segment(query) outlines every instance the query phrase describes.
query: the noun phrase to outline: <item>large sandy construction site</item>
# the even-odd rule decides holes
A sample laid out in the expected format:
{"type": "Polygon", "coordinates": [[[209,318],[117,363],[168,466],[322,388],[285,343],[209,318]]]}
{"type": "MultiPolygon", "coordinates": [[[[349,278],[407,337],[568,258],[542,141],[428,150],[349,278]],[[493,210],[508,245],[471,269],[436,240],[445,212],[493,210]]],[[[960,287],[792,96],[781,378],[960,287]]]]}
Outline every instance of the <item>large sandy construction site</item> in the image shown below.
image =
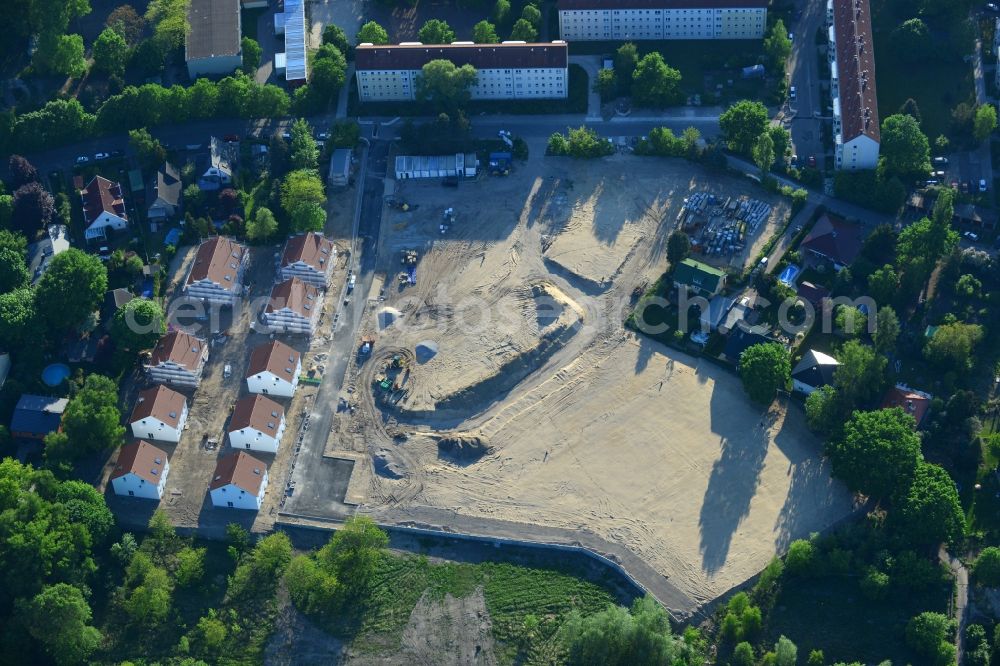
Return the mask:
{"type": "MultiPolygon", "coordinates": [[[[737,377],[715,365],[630,334],[622,325],[635,293],[663,273],[667,239],[686,196],[695,191],[764,198],[747,180],[706,174],[686,162],[617,156],[594,163],[542,157],[520,166],[508,178],[481,178],[452,190],[432,180],[399,182],[384,213],[379,261],[386,276],[373,287],[364,333],[375,337],[374,352],[349,368],[351,411],[339,413],[327,452],[350,451],[363,463],[355,466],[350,492],[362,510],[388,522],[416,521],[434,513],[523,524],[526,537],[545,539],[547,529],[585,530],[640,557],[698,606],[754,575],[789,541],[827,527],[852,510],[850,499],[819,460],[820,444],[808,433],[800,407],[775,404],[767,411],[748,402],[737,377]],[[403,250],[417,251],[415,284],[401,284],[403,250]],[[453,207],[456,220],[443,236],[438,228],[446,208],[453,207]]],[[[777,199],[767,199],[775,211],[753,243],[760,243],[783,222],[788,209],[777,199]]]]}

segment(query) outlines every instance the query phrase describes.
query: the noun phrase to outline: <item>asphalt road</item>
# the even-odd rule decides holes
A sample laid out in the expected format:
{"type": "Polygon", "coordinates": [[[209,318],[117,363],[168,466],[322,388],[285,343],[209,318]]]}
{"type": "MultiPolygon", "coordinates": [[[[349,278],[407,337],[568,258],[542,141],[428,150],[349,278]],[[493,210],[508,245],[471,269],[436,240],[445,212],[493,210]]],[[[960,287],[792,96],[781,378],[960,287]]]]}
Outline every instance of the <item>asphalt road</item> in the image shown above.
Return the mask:
{"type": "Polygon", "coordinates": [[[821,117],[827,104],[827,95],[822,91],[819,73],[817,47],[814,41],[817,29],[825,25],[826,4],[824,0],[806,0],[797,18],[789,29],[793,35],[793,47],[788,63],[791,86],[795,86],[797,100],[789,101],[784,115],[792,135],[793,151],[803,162],[810,156],[815,156],[821,167],[824,151],[821,132],[821,117]]]}
{"type": "Polygon", "coordinates": [[[359,195],[350,265],[356,276],[356,283],[352,293],[347,294],[346,285],[339,297],[338,313],[328,353],[327,370],[311,407],[309,430],[305,434],[290,478],[296,491],[285,500],[284,512],[347,518],[351,510],[334,496],[333,489],[341,486],[333,479],[336,469],[322,463],[325,447],[344,384],[345,376],[351,355],[356,353],[355,344],[373,281],[383,202],[383,188],[389,144],[385,141],[372,141],[362,157],[362,175],[359,179],[359,195]]]}

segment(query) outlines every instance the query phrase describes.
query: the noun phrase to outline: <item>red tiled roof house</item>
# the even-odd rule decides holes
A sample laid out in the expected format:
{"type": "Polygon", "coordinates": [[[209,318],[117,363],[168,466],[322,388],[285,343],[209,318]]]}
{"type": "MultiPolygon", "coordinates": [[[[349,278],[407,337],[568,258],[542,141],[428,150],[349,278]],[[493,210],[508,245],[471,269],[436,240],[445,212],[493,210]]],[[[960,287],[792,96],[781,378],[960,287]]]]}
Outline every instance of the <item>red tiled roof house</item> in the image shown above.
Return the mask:
{"type": "Polygon", "coordinates": [[[86,225],[85,236],[87,241],[107,239],[109,231],[120,231],[126,229],[128,225],[128,220],[123,197],[123,191],[120,183],[111,181],[101,176],[95,176],[85,188],[80,192],[84,219],[86,225]]]}

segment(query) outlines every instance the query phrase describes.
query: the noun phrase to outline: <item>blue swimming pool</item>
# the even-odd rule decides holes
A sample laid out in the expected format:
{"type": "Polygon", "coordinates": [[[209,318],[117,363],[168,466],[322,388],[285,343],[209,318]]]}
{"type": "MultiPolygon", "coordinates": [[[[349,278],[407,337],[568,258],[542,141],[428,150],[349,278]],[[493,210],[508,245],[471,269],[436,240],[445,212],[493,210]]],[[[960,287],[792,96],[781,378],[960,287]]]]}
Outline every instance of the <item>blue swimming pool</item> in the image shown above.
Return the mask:
{"type": "Polygon", "coordinates": [[[70,369],[67,365],[60,363],[56,363],[48,366],[42,371],[42,379],[45,384],[50,387],[54,387],[60,385],[70,374],[70,369]]]}
{"type": "Polygon", "coordinates": [[[800,266],[790,265],[784,269],[779,277],[780,282],[790,287],[794,286],[795,281],[801,270],[800,266]]]}

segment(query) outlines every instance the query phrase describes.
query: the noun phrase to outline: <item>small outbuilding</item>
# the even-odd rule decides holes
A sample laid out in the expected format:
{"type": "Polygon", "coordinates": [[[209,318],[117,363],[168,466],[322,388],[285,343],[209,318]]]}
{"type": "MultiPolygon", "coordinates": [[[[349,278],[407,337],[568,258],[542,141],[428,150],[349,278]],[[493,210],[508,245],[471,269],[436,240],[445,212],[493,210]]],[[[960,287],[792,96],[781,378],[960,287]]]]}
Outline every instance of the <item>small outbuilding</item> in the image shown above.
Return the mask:
{"type": "Polygon", "coordinates": [[[28,394],[22,394],[16,406],[13,415],[10,428],[11,436],[16,439],[42,440],[50,433],[60,430],[62,416],[68,403],[68,399],[28,394]]]}
{"type": "Polygon", "coordinates": [[[328,178],[329,184],[333,187],[345,187],[349,184],[352,153],[351,149],[336,149],[333,153],[331,159],[328,178]]]}

